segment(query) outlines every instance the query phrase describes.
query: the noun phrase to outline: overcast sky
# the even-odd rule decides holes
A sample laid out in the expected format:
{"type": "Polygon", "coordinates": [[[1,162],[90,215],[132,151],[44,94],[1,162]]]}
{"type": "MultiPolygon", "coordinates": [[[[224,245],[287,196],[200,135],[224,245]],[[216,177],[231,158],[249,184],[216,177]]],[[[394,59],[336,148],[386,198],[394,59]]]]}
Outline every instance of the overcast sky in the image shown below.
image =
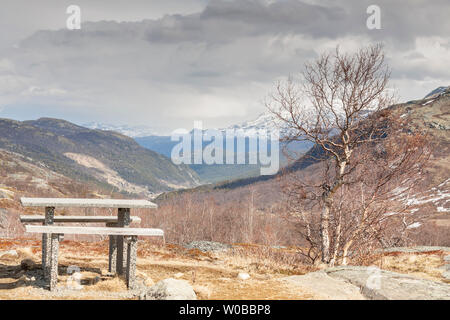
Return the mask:
{"type": "Polygon", "coordinates": [[[362,45],[379,42],[384,43],[389,64],[393,70],[391,85],[397,89],[402,101],[420,98],[436,87],[450,84],[450,0],[354,0],[350,1],[278,0],[64,0],[1,0],[0,23],[0,117],[9,117],[21,120],[46,116],[62,118],[79,123],[94,121],[116,124],[147,125],[162,129],[192,128],[194,120],[203,120],[205,127],[222,127],[254,118],[265,110],[262,101],[273,88],[275,82],[300,71],[304,62],[338,45],[345,50],[354,50],[362,45]],[[81,30],[67,30],[66,25],[66,7],[76,3],[81,9],[81,30]],[[381,30],[369,30],[366,25],[367,6],[377,4],[381,10],[381,30]]]}

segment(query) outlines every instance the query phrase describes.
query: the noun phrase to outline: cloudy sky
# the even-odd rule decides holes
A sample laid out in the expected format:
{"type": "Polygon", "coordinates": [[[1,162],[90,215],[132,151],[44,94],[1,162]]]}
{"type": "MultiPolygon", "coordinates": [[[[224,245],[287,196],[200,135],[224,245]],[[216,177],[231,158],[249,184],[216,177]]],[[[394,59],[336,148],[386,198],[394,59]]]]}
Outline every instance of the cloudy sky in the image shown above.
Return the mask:
{"type": "Polygon", "coordinates": [[[0,116],[24,120],[46,116],[62,118],[79,123],[94,121],[116,124],[147,125],[165,131],[177,128],[192,128],[194,120],[202,120],[205,127],[222,127],[254,118],[265,110],[262,101],[272,89],[276,81],[298,73],[304,62],[337,45],[350,52],[362,45],[379,42],[384,43],[389,63],[392,69],[392,87],[396,88],[402,101],[420,98],[436,87],[450,84],[450,0],[323,0],[38,0],[1,0],[0,24],[0,116]],[[66,9],[71,3],[81,7],[81,30],[68,30],[66,9]],[[369,30],[366,25],[368,5],[377,4],[381,10],[381,30],[369,30]]]}

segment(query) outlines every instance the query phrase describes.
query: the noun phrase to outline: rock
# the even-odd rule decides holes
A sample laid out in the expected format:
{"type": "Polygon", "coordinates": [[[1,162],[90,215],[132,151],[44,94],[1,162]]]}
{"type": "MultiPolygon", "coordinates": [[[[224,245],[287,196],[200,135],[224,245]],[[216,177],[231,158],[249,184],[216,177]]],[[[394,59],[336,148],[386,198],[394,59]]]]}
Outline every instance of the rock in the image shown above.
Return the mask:
{"type": "Polygon", "coordinates": [[[170,278],[160,281],[150,288],[145,292],[140,295],[140,300],[196,300],[197,298],[195,293],[192,287],[187,281],[170,278]]]}
{"type": "Polygon", "coordinates": [[[35,268],[36,266],[35,262],[33,260],[29,259],[24,259],[23,261],[22,259],[20,266],[22,270],[31,270],[35,268]]]}
{"type": "Polygon", "coordinates": [[[184,276],[184,273],[179,272],[175,274],[174,277],[176,278],[180,278],[184,276]]]}
{"type": "Polygon", "coordinates": [[[250,278],[250,275],[247,273],[239,273],[237,277],[238,279],[242,280],[246,280],[250,278]]]}
{"type": "Polygon", "coordinates": [[[194,241],[187,244],[184,247],[188,249],[197,249],[203,252],[214,251],[223,251],[231,248],[232,246],[230,245],[217,242],[207,241],[194,241]]]}
{"type": "Polygon", "coordinates": [[[299,287],[303,290],[306,290],[315,295],[318,299],[329,300],[365,300],[365,297],[360,292],[358,287],[343,280],[332,278],[323,271],[318,271],[316,272],[312,272],[305,275],[297,275],[284,278],[282,280],[299,287]]]}
{"type": "Polygon", "coordinates": [[[373,267],[346,266],[344,267],[337,267],[324,270],[327,275],[335,279],[343,280],[360,288],[362,293],[366,298],[376,300],[380,299],[393,300],[450,300],[450,286],[444,283],[423,279],[416,278],[403,274],[383,270],[373,267]]]}
{"type": "Polygon", "coordinates": [[[445,271],[442,273],[442,277],[448,281],[450,281],[450,271],[445,271]]]}

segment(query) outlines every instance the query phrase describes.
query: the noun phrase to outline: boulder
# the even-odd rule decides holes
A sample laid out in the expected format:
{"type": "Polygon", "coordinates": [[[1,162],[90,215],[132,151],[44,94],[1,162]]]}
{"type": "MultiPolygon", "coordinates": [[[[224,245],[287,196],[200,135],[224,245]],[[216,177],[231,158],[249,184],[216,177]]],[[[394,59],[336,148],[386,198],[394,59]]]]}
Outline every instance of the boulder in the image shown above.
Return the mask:
{"type": "Polygon", "coordinates": [[[375,267],[351,266],[342,266],[309,273],[302,276],[293,276],[282,279],[287,281],[311,292],[324,299],[342,299],[397,300],[450,300],[450,285],[440,282],[417,278],[407,275],[379,269],[375,267]]]}
{"type": "Polygon", "coordinates": [[[22,270],[31,270],[35,268],[36,268],[36,266],[35,262],[31,259],[24,259],[23,261],[22,259],[20,266],[22,270]]]}
{"type": "Polygon", "coordinates": [[[450,300],[450,285],[440,282],[417,278],[407,275],[379,269],[375,267],[346,266],[327,269],[325,271],[330,277],[348,282],[360,288],[362,294],[368,299],[399,300],[450,300]]]}
{"type": "Polygon", "coordinates": [[[196,300],[197,298],[195,293],[191,285],[187,281],[170,278],[159,281],[139,296],[140,300],[196,300]]]}

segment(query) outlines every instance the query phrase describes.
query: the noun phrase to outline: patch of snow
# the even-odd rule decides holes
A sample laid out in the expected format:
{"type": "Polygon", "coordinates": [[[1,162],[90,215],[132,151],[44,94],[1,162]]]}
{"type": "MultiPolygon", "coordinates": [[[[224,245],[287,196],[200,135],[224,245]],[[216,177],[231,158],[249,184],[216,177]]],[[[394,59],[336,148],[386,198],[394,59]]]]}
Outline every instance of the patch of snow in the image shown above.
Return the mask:
{"type": "Polygon", "coordinates": [[[421,223],[417,222],[416,222],[412,224],[407,227],[407,229],[412,229],[417,228],[421,226],[421,223]]]}
{"type": "Polygon", "coordinates": [[[437,99],[432,99],[422,104],[424,106],[429,104],[435,101],[437,99]]]}

